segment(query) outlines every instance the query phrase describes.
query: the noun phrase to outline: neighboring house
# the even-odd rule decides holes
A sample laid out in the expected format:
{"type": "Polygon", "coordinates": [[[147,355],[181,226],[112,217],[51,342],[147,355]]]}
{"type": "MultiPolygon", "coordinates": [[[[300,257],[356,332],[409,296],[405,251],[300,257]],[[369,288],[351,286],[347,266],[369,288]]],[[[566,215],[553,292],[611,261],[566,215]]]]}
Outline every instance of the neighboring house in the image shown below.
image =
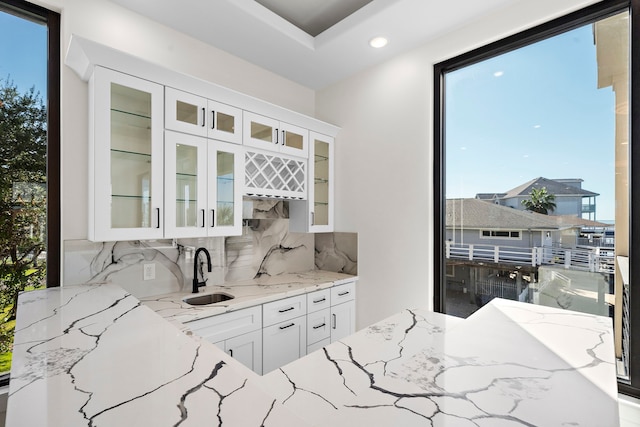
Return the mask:
{"type": "Polygon", "coordinates": [[[557,245],[563,244],[574,245],[582,225],[574,225],[564,217],[550,216],[527,211],[519,210],[493,203],[488,203],[479,199],[448,199],[446,209],[446,234],[447,240],[459,244],[494,245],[527,248],[557,245]]]}
{"type": "Polygon", "coordinates": [[[529,199],[532,189],[537,189],[546,188],[547,192],[555,196],[556,209],[550,213],[550,215],[559,216],[566,215],[596,221],[596,197],[600,194],[582,189],[582,179],[550,179],[539,177],[523,184],[510,190],[505,193],[477,193],[476,199],[492,202],[496,204],[509,207],[520,210],[526,210],[521,201],[529,199]]]}

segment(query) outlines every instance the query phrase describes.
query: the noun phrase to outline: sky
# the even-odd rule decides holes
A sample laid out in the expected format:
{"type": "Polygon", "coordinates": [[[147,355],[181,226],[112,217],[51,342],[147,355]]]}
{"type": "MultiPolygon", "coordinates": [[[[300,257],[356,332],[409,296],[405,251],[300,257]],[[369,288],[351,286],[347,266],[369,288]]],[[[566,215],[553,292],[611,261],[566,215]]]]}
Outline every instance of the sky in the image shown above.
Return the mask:
{"type": "Polygon", "coordinates": [[[476,193],[505,192],[537,177],[554,178],[583,178],[582,188],[600,194],[596,200],[598,221],[614,219],[614,180],[615,96],[611,87],[597,89],[597,67],[592,24],[447,74],[445,79],[446,103],[446,198],[474,197],[476,193]]]}
{"type": "Polygon", "coordinates": [[[44,100],[46,93],[47,34],[46,25],[32,22],[4,12],[0,12],[0,79],[4,80],[8,77],[15,82],[20,92],[24,92],[35,86],[36,90],[40,92],[44,100]]]}

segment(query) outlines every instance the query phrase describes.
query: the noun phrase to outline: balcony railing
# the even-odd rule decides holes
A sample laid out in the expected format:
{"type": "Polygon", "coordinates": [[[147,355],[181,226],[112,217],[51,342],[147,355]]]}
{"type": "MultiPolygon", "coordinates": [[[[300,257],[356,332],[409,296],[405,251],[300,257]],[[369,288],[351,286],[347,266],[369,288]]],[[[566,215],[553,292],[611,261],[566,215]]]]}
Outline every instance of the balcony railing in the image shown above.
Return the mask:
{"type": "Polygon", "coordinates": [[[499,264],[530,265],[534,267],[544,265],[559,265],[565,268],[591,272],[614,273],[614,250],[602,248],[575,248],[539,247],[525,248],[476,244],[462,244],[450,242],[446,242],[446,259],[452,259],[467,260],[477,262],[486,262],[499,264]]]}

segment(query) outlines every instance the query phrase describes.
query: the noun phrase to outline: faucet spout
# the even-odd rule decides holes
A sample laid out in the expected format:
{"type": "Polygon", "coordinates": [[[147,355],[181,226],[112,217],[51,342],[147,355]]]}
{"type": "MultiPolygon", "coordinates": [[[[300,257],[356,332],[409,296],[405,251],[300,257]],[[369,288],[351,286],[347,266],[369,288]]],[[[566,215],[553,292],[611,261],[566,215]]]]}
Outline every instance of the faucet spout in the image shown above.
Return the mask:
{"type": "Polygon", "coordinates": [[[206,286],[206,279],[201,282],[198,279],[198,268],[199,256],[202,251],[206,255],[207,263],[207,271],[210,272],[212,271],[211,258],[209,253],[207,249],[202,246],[195,251],[194,260],[193,278],[192,287],[192,293],[198,293],[200,287],[206,286]]]}

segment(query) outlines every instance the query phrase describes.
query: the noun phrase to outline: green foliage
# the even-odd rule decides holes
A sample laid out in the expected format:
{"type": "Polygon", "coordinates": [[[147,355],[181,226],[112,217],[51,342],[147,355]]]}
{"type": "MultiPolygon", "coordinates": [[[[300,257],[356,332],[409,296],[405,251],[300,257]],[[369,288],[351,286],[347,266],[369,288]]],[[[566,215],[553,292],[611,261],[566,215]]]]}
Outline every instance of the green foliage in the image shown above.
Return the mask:
{"type": "MultiPolygon", "coordinates": [[[[46,165],[47,143],[46,132],[47,112],[40,94],[33,89],[21,94],[14,82],[8,79],[0,79],[0,306],[4,315],[3,322],[15,319],[18,293],[29,287],[40,287],[46,275],[46,265],[44,260],[46,222],[46,165]]],[[[2,327],[0,331],[0,354],[10,349],[13,338],[12,328],[2,327]]]]}
{"type": "Polygon", "coordinates": [[[535,212],[546,215],[554,211],[556,207],[555,200],[555,196],[547,191],[546,186],[539,189],[533,188],[530,194],[530,199],[521,201],[527,210],[535,212]]]}

